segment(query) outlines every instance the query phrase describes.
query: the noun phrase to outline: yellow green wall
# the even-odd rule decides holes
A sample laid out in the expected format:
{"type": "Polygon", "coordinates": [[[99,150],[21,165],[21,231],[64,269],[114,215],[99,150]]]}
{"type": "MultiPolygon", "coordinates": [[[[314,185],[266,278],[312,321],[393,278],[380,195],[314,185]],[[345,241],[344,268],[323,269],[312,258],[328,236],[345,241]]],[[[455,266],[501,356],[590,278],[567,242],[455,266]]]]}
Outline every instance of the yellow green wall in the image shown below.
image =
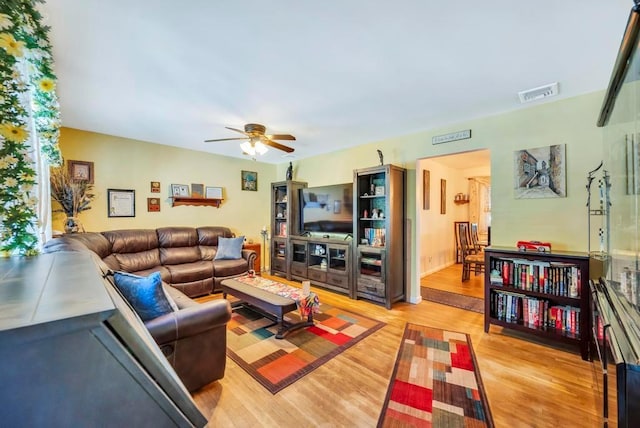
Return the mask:
{"type": "MultiPolygon", "coordinates": [[[[489,149],[491,154],[492,198],[492,244],[512,247],[518,239],[534,239],[551,242],[554,249],[585,251],[587,246],[586,173],[598,165],[602,157],[602,132],[595,125],[604,93],[597,92],[573,98],[536,105],[509,113],[478,119],[294,161],[294,179],[308,182],[309,186],[351,182],[354,169],[377,165],[379,161],[376,149],[383,150],[385,163],[392,163],[408,169],[407,210],[411,240],[409,244],[410,280],[408,299],[413,302],[419,301],[419,277],[421,270],[421,253],[426,241],[428,246],[450,247],[452,239],[446,237],[430,238],[435,235],[428,222],[422,222],[422,175],[415,172],[420,159],[479,149],[489,149]],[[566,143],[567,175],[567,197],[556,199],[514,199],[513,154],[515,150],[545,146],[566,143]],[[472,139],[436,145],[431,144],[431,137],[463,129],[472,129],[472,139]]],[[[288,162],[276,166],[65,128],[61,137],[61,148],[65,158],[95,162],[96,190],[97,197],[91,210],[81,214],[80,219],[88,230],[152,227],[170,225],[227,225],[237,234],[244,234],[255,240],[260,240],[259,230],[269,219],[270,182],[284,178],[288,162]],[[173,183],[185,184],[198,183],[225,188],[225,200],[220,209],[208,207],[171,207],[169,201],[169,186],[173,183]],[[106,188],[136,189],[136,217],[115,219],[107,217],[106,188]],[[146,198],[154,195],[149,192],[150,181],[160,181],[162,185],[162,205],[160,213],[147,213],[146,198]],[[240,173],[243,169],[259,172],[259,191],[255,192],[240,191],[240,173]]],[[[58,216],[53,229],[61,229],[62,216],[58,216]]],[[[439,183],[439,177],[431,175],[432,184],[439,183]]],[[[433,228],[442,227],[438,222],[433,228]]]]}
{"type": "MultiPolygon", "coordinates": [[[[227,226],[237,235],[244,235],[256,242],[261,242],[260,229],[269,223],[270,182],[275,181],[275,166],[253,161],[215,155],[184,149],[67,128],[62,128],[60,145],[64,159],[94,162],[95,185],[94,190],[96,196],[91,209],[80,214],[79,219],[87,231],[97,231],[132,228],[153,228],[165,226],[190,226],[213,225],[227,226]],[[204,206],[171,206],[170,184],[202,183],[206,186],[223,187],[224,201],[219,208],[204,206]],[[108,218],[107,213],[107,189],[135,189],[135,218],[108,218]],[[241,170],[256,171],[258,175],[258,191],[241,191],[241,170]],[[161,198],[161,212],[147,212],[147,198],[157,196],[161,198]],[[150,193],[150,181],[160,181],[162,193],[150,193]]],[[[64,214],[54,214],[53,230],[62,230],[64,214]]]]}
{"type": "MultiPolygon", "coordinates": [[[[586,173],[597,166],[602,158],[602,129],[595,127],[604,92],[600,91],[581,96],[537,105],[504,114],[467,121],[419,133],[394,138],[294,162],[297,180],[308,181],[311,186],[349,181],[353,169],[378,165],[377,148],[383,151],[386,163],[392,163],[409,169],[407,199],[412,241],[410,247],[411,275],[408,293],[410,301],[419,301],[420,245],[416,246],[419,237],[421,243],[430,236],[429,227],[415,222],[421,214],[421,202],[422,187],[421,178],[416,185],[416,166],[419,159],[480,149],[489,149],[491,154],[492,198],[492,245],[513,247],[519,239],[549,241],[554,249],[582,251],[587,250],[586,173]],[[514,199],[513,152],[520,149],[546,146],[566,143],[567,185],[567,197],[555,199],[514,199]],[[432,137],[464,129],[472,129],[472,139],[436,145],[431,145],[432,137]]],[[[277,175],[283,175],[288,164],[280,164],[277,175]]],[[[449,246],[451,240],[429,244],[449,246]]],[[[431,175],[432,183],[439,182],[439,177],[431,175]]]]}

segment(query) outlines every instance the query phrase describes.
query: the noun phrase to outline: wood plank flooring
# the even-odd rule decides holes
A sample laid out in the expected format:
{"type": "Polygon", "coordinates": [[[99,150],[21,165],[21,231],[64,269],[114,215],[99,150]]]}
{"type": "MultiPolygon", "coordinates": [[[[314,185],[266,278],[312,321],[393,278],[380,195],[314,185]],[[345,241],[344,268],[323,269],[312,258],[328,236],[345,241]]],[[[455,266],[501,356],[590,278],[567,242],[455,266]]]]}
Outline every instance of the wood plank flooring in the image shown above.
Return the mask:
{"type": "MultiPolygon", "coordinates": [[[[207,386],[194,394],[195,401],[208,418],[210,427],[375,427],[385,396],[406,321],[470,334],[487,396],[496,427],[601,427],[600,373],[596,363],[582,361],[576,349],[546,345],[535,338],[492,326],[489,335],[483,332],[483,315],[426,301],[417,305],[398,303],[390,310],[363,300],[355,300],[312,286],[323,302],[369,316],[388,324],[383,328],[275,395],[271,394],[228,357],[225,378],[207,386]]],[[[434,275],[424,278],[430,287],[452,291],[461,277],[443,272],[440,279],[434,275]]],[[[471,282],[458,285],[476,294],[473,273],[471,282]]]]}
{"type": "Polygon", "coordinates": [[[421,279],[421,286],[432,288],[478,298],[484,298],[484,273],[476,275],[473,271],[468,281],[462,282],[462,264],[454,264],[441,270],[426,276],[421,279]]]}

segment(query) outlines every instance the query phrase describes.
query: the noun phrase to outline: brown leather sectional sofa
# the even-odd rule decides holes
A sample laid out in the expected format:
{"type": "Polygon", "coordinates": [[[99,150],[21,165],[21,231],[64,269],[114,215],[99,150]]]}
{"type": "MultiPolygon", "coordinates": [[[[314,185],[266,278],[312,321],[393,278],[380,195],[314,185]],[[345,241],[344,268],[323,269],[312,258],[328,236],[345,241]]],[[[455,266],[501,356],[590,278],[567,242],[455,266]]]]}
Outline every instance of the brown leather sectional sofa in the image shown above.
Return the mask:
{"type": "MultiPolygon", "coordinates": [[[[251,250],[242,249],[242,260],[214,260],[217,249],[219,237],[233,237],[231,231],[225,227],[168,227],[156,229],[134,229],[68,234],[45,243],[44,252],[71,251],[93,251],[99,269],[104,273],[110,270],[131,272],[142,277],[159,270],[164,282],[171,286],[166,288],[179,310],[145,322],[147,329],[189,391],[194,391],[211,382],[223,377],[226,364],[226,324],[231,316],[231,307],[225,299],[218,299],[199,304],[190,298],[219,291],[221,280],[246,274],[252,268],[257,254],[251,250]]],[[[108,282],[113,285],[113,276],[106,276],[108,282]]]]}
{"type": "Polygon", "coordinates": [[[190,227],[167,227],[155,229],[141,229],[119,230],[68,234],[50,241],[44,246],[47,252],[63,249],[70,250],[83,250],[83,246],[97,254],[108,267],[115,271],[122,271],[144,276],[158,270],[161,274],[163,281],[181,291],[189,297],[196,297],[221,291],[221,282],[226,279],[243,275],[253,268],[256,257],[255,251],[242,249],[242,259],[234,260],[214,260],[217,249],[219,237],[229,238],[234,236],[229,228],[212,226],[194,228],[190,227]]]}

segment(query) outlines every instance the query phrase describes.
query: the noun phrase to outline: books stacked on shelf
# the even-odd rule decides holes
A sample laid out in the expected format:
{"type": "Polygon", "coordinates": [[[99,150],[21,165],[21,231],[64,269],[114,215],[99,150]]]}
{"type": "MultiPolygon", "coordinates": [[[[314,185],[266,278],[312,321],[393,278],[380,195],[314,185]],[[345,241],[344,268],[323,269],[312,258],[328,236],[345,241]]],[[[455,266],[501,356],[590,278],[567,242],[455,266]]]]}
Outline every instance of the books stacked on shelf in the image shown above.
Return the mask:
{"type": "Polygon", "coordinates": [[[567,297],[576,298],[580,297],[582,280],[579,268],[575,264],[558,262],[550,262],[512,258],[496,258],[490,260],[490,283],[494,285],[507,285],[517,289],[567,297]]]}
{"type": "Polygon", "coordinates": [[[516,323],[528,328],[540,330],[554,330],[568,336],[578,337],[580,333],[580,308],[569,306],[555,305],[551,306],[549,300],[508,292],[498,291],[491,294],[490,308],[492,316],[508,323],[516,323]]]}
{"type": "Polygon", "coordinates": [[[386,229],[376,228],[364,228],[364,237],[366,238],[370,245],[375,246],[385,246],[385,237],[386,229]]]}

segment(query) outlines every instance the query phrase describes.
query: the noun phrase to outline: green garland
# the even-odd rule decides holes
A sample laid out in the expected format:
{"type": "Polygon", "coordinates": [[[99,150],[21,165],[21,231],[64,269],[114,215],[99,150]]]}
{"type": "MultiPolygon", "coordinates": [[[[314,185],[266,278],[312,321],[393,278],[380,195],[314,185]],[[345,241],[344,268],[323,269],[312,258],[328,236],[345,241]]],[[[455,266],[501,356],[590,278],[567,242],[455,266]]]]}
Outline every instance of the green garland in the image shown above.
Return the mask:
{"type": "Polygon", "coordinates": [[[58,102],[55,90],[56,77],[53,72],[53,60],[47,35],[49,28],[40,24],[42,17],[34,6],[43,0],[1,0],[0,5],[0,217],[0,250],[3,255],[32,255],[38,253],[38,232],[37,199],[33,192],[37,174],[30,141],[33,137],[29,135],[32,123],[40,143],[41,154],[50,165],[58,165],[62,162],[58,144],[60,123],[58,102]]]}

